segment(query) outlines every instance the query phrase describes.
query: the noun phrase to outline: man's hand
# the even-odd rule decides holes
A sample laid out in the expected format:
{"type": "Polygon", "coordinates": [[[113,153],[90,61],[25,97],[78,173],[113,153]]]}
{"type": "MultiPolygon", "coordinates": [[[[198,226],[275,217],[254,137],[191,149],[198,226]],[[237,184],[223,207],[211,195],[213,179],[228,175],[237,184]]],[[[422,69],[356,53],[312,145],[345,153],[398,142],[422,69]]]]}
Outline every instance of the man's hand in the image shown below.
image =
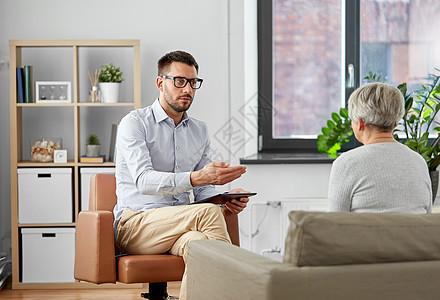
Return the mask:
{"type": "MultiPolygon", "coordinates": [[[[249,200],[249,198],[247,197],[242,197],[244,198],[237,199],[233,199],[229,201],[226,202],[225,205],[231,212],[237,214],[243,211],[246,207],[249,200]]],[[[246,193],[248,192],[241,189],[234,189],[229,192],[231,193],[246,193]]]]}
{"type": "Polygon", "coordinates": [[[223,185],[227,183],[231,182],[239,177],[246,172],[246,166],[234,166],[230,167],[229,163],[221,162],[211,162],[202,169],[198,171],[191,172],[190,179],[191,183],[194,187],[196,186],[209,184],[216,185],[223,185]]]}

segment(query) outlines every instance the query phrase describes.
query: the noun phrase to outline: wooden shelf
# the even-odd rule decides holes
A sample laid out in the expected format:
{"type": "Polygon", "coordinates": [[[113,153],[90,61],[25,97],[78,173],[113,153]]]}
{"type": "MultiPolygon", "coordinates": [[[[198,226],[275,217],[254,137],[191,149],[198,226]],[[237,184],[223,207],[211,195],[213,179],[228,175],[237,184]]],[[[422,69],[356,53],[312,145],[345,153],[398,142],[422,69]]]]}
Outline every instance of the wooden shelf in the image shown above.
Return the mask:
{"type": "Polygon", "coordinates": [[[75,105],[72,103],[16,103],[17,107],[72,107],[75,105]]]}
{"type": "MultiPolygon", "coordinates": [[[[80,163],[81,149],[81,137],[80,132],[88,121],[96,115],[95,110],[112,107],[111,111],[117,115],[121,112],[121,117],[127,113],[127,108],[136,109],[141,106],[140,57],[140,40],[10,40],[9,44],[10,66],[10,103],[11,185],[11,227],[12,249],[12,288],[17,289],[97,288],[97,285],[80,282],[60,283],[24,283],[19,280],[22,276],[21,239],[20,232],[22,228],[55,227],[75,227],[78,216],[81,199],[81,167],[115,167],[115,162],[93,163],[80,163]],[[58,167],[67,167],[72,168],[73,214],[73,223],[18,224],[18,168],[56,168],[58,167]],[[50,49],[51,53],[55,51],[56,56],[59,50],[61,54],[66,53],[65,48],[71,48],[72,58],[73,66],[72,83],[72,103],[17,103],[17,89],[16,68],[22,66],[22,56],[31,52],[23,51],[23,49],[37,47],[43,49],[52,47],[61,49],[50,49]],[[91,103],[84,99],[80,99],[80,88],[87,88],[80,85],[79,72],[84,73],[83,65],[79,54],[81,47],[94,47],[93,51],[104,51],[106,47],[113,51],[115,47],[126,47],[133,50],[133,76],[126,82],[132,82],[133,95],[121,100],[127,102],[109,103],[91,103]],[[63,126],[71,127],[73,134],[73,149],[68,148],[70,160],[66,163],[52,163],[32,162],[24,159],[23,154],[28,145],[24,140],[24,130],[31,130],[23,125],[23,121],[29,114],[27,108],[39,108],[34,112],[43,116],[46,110],[66,107],[67,120],[63,120],[63,126]],[[83,107],[94,107],[93,114],[89,114],[83,107]]],[[[142,287],[143,285],[107,284],[102,286],[107,288],[112,287],[142,287]]],[[[41,122],[46,122],[43,117],[40,123],[36,122],[34,128],[44,127],[41,122]]],[[[59,66],[44,65],[46,71],[59,66]]],[[[105,113],[110,110],[102,109],[99,113],[105,113]]],[[[87,77],[87,67],[85,71],[87,77]]],[[[108,132],[109,137],[112,132],[108,132]]]]}
{"type": "Polygon", "coordinates": [[[109,40],[103,39],[101,40],[10,40],[10,45],[13,45],[15,47],[133,47],[140,46],[140,40],[109,40]]]}
{"type": "Polygon", "coordinates": [[[135,102],[129,102],[107,103],[98,103],[84,102],[80,102],[78,103],[16,103],[17,108],[18,107],[37,107],[41,108],[52,107],[70,107],[81,106],[100,107],[131,107],[135,106],[135,102]]]}
{"type": "Polygon", "coordinates": [[[73,161],[68,161],[67,163],[63,163],[43,162],[37,162],[27,161],[24,161],[17,163],[17,167],[72,167],[76,165],[73,161]]]}
{"type": "Polygon", "coordinates": [[[81,106],[86,106],[97,107],[114,106],[118,107],[125,106],[133,106],[136,104],[133,102],[127,102],[109,103],[97,103],[85,102],[81,102],[76,105],[81,106]]]}
{"type": "Polygon", "coordinates": [[[61,163],[45,162],[47,163],[39,162],[23,161],[18,163],[17,162],[17,167],[51,167],[49,168],[58,167],[75,167],[80,166],[78,167],[92,166],[97,167],[101,166],[106,167],[111,167],[115,166],[115,162],[94,163],[86,163],[76,162],[70,161],[66,163],[61,163]]]}
{"type": "Polygon", "coordinates": [[[18,224],[18,227],[21,228],[26,228],[43,227],[75,227],[76,225],[76,223],[37,223],[35,224],[18,224]]]}

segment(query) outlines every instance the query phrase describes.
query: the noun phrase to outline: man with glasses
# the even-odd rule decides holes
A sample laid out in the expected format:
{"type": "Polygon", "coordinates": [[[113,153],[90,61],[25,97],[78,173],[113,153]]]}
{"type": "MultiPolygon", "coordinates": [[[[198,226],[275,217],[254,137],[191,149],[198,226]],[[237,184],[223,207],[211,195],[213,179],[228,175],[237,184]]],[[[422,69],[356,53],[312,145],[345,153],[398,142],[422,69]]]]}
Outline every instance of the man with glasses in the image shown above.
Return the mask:
{"type": "MultiPolygon", "coordinates": [[[[189,241],[203,239],[215,239],[231,243],[226,227],[226,223],[219,207],[213,204],[205,204],[189,205],[189,196],[192,189],[195,201],[219,194],[213,186],[226,184],[240,177],[246,171],[244,166],[231,166],[224,162],[212,162],[210,158],[210,140],[205,122],[189,117],[186,112],[193,102],[196,90],[201,87],[203,79],[198,78],[198,65],[191,54],[181,51],[174,51],[163,56],[158,62],[158,75],[156,79],[156,85],[159,91],[159,98],[150,106],[133,111],[123,118],[119,125],[117,137],[116,179],[117,183],[117,204],[114,209],[116,238],[121,251],[131,254],[160,254],[168,251],[172,254],[182,256],[186,263],[186,252],[189,241]]],[[[225,205],[231,213],[239,213],[247,206],[248,198],[229,200],[225,205]]],[[[182,282],[180,299],[186,299],[186,270],[182,282]]],[[[244,192],[241,188],[230,192],[244,192]]]]}

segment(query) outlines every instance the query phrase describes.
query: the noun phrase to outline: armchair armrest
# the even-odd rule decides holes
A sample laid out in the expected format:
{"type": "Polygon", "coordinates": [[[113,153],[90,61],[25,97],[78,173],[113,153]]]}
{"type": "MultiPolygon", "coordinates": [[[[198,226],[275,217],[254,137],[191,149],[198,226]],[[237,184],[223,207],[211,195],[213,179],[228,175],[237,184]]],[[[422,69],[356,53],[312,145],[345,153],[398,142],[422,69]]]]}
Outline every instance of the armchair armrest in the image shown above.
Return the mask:
{"type": "Polygon", "coordinates": [[[83,211],[79,213],[76,229],[75,264],[74,273],[75,279],[98,284],[103,283],[116,283],[116,271],[115,248],[113,224],[113,213],[109,211],[83,211]]]}

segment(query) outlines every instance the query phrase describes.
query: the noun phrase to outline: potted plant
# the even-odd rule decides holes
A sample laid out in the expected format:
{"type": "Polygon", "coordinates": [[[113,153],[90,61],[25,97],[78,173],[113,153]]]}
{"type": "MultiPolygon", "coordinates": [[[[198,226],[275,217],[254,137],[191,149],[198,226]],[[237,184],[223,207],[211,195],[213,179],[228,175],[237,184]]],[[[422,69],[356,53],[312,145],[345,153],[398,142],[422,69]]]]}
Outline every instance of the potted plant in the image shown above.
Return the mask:
{"type": "MultiPolygon", "coordinates": [[[[434,199],[437,193],[438,181],[438,173],[437,168],[440,164],[440,124],[436,119],[440,109],[440,76],[432,74],[429,77],[429,83],[425,85],[420,89],[411,93],[407,92],[407,84],[403,83],[397,86],[405,99],[405,112],[403,117],[398,126],[394,131],[394,138],[420,154],[426,161],[430,172],[434,199]],[[437,132],[437,137],[429,139],[429,135],[433,131],[437,132]],[[403,137],[399,137],[398,133],[403,133],[403,137]]],[[[318,136],[318,151],[324,153],[328,153],[331,158],[336,158],[337,154],[343,144],[349,141],[349,138],[353,133],[351,126],[351,121],[345,108],[341,108],[339,113],[332,113],[332,119],[327,122],[327,127],[322,127],[322,134],[318,136]]],[[[370,81],[384,81],[380,75],[371,72],[364,79],[370,81]]]]}
{"type": "Polygon", "coordinates": [[[97,136],[92,134],[88,138],[86,148],[86,156],[89,157],[93,157],[100,156],[100,142],[97,136]]]}
{"type": "Polygon", "coordinates": [[[117,69],[111,62],[110,64],[102,66],[99,75],[99,83],[101,94],[101,98],[104,103],[113,103],[118,102],[119,94],[119,85],[124,79],[122,76],[123,72],[121,72],[119,66],[117,69]]]}

